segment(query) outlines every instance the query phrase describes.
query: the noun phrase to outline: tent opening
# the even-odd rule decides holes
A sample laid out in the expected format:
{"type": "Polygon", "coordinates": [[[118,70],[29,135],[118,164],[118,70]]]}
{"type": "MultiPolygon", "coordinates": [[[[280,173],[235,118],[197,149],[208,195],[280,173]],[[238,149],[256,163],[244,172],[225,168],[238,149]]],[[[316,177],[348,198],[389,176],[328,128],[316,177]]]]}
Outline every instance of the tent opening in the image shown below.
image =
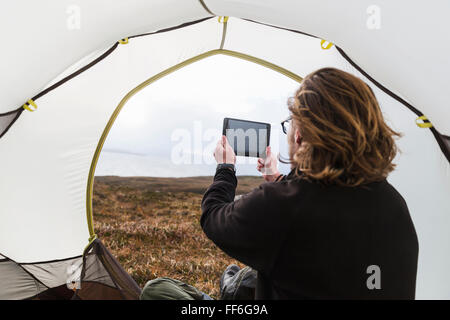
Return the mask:
{"type": "MultiPolygon", "coordinates": [[[[212,155],[214,146],[221,134],[224,116],[272,123],[271,144],[274,152],[287,156],[287,145],[279,123],[288,116],[287,100],[299,86],[300,77],[297,82],[284,74],[232,56],[215,55],[189,65],[175,73],[171,73],[142,90],[122,105],[120,115],[115,115],[115,120],[104,143],[96,169],[93,198],[93,224],[96,234],[142,288],[147,281],[157,277],[166,276],[186,281],[218,299],[218,284],[220,273],[230,263],[239,263],[228,257],[203,235],[199,225],[202,195],[212,180],[216,166],[212,155]]],[[[263,182],[256,168],[256,158],[242,158],[238,159],[237,172],[240,181],[237,194],[247,193],[263,182]]],[[[286,164],[280,169],[287,173],[289,169],[286,164]]]]}

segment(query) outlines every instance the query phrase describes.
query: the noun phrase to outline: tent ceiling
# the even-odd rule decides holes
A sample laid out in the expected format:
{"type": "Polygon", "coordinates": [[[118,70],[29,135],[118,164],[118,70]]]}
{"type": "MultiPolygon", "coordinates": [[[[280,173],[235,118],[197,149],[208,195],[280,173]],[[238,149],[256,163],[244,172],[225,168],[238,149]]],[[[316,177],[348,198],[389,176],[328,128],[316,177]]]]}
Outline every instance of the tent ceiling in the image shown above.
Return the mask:
{"type": "Polygon", "coordinates": [[[12,110],[20,106],[40,91],[51,81],[62,72],[78,61],[96,50],[111,46],[118,40],[127,36],[170,27],[209,16],[198,0],[133,0],[121,1],[99,0],[80,0],[75,2],[71,0],[45,0],[39,1],[18,0],[5,3],[0,13],[0,28],[8,32],[7,45],[3,46],[0,55],[0,86],[9,90],[0,90],[0,113],[12,110]],[[79,29],[76,22],[79,21],[79,29]]]}
{"type": "MultiPolygon", "coordinates": [[[[442,134],[450,135],[450,92],[447,88],[447,75],[450,71],[450,60],[447,53],[450,49],[450,42],[441,40],[446,39],[450,24],[446,16],[450,9],[450,2],[443,0],[434,1],[432,6],[422,1],[377,1],[380,12],[380,28],[375,30],[366,27],[370,14],[366,12],[373,2],[368,0],[347,0],[343,1],[323,0],[314,2],[303,0],[203,0],[205,4],[214,14],[244,18],[305,32],[333,42],[343,49],[352,59],[375,79],[404,98],[427,116],[442,134]]],[[[73,2],[69,0],[62,0],[55,4],[53,0],[37,1],[18,0],[9,2],[0,13],[0,24],[3,30],[11,30],[12,36],[8,38],[8,45],[2,48],[0,63],[0,85],[9,89],[0,91],[0,113],[15,109],[37,93],[60,73],[78,60],[99,48],[105,47],[124,37],[180,24],[210,16],[198,0],[132,0],[127,2],[100,0],[81,0],[77,2],[81,21],[80,29],[71,29],[67,27],[74,15],[73,2]]]]}
{"type": "Polygon", "coordinates": [[[205,0],[204,2],[213,13],[244,18],[305,32],[333,42],[344,50],[358,65],[375,79],[404,98],[427,116],[441,133],[450,135],[450,92],[447,88],[450,69],[450,60],[448,54],[450,50],[450,42],[442,40],[448,38],[450,23],[447,16],[450,11],[450,2],[445,0],[434,1],[432,5],[424,1],[377,1],[376,4],[380,10],[380,29],[368,29],[367,24],[369,16],[367,9],[376,3],[369,0],[346,0],[342,1],[324,0],[311,2],[306,0],[268,0],[264,1],[250,0],[205,0]]]}

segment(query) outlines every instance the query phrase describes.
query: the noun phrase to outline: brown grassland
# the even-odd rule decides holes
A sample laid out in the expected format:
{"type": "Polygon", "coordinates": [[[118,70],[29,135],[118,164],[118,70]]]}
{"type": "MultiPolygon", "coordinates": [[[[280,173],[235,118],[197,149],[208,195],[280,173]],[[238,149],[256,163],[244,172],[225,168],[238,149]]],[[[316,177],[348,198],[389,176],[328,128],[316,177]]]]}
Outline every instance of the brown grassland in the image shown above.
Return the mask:
{"type": "MultiPolygon", "coordinates": [[[[219,283],[222,272],[231,262],[243,266],[225,254],[204,235],[199,223],[201,212],[200,206],[203,193],[212,181],[212,177],[168,178],[124,177],[106,176],[95,178],[94,195],[94,227],[100,239],[142,288],[148,280],[160,277],[171,277],[188,283],[217,299],[219,298],[219,283]]],[[[240,176],[236,195],[249,192],[264,181],[259,177],[240,176]]]]}

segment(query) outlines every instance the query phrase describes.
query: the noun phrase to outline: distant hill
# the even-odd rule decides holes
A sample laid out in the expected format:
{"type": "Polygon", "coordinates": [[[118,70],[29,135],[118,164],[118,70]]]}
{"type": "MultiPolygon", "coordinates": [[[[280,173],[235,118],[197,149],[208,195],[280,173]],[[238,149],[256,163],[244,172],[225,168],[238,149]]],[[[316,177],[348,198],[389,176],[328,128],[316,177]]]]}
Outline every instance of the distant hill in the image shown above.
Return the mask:
{"type": "MultiPolygon", "coordinates": [[[[213,180],[213,176],[205,176],[181,178],[142,177],[130,177],[108,176],[97,176],[95,179],[95,183],[100,183],[104,185],[122,187],[127,187],[133,189],[139,189],[143,191],[160,192],[190,192],[200,194],[204,193],[213,180]]],[[[238,186],[236,194],[242,194],[247,193],[258,187],[258,186],[265,181],[261,177],[253,176],[238,176],[238,186]]]]}

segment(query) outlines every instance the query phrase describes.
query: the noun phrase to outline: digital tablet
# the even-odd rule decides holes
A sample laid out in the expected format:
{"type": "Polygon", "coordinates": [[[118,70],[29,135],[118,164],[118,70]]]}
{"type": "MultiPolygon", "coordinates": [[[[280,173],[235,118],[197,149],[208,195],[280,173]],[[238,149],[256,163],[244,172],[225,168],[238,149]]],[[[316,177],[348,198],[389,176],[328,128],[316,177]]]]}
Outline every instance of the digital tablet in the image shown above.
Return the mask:
{"type": "Polygon", "coordinates": [[[266,148],[269,144],[270,140],[270,135],[271,125],[267,123],[258,122],[239,119],[228,118],[224,118],[223,127],[223,134],[227,137],[228,141],[233,148],[236,155],[239,156],[266,158],[266,148]]]}

